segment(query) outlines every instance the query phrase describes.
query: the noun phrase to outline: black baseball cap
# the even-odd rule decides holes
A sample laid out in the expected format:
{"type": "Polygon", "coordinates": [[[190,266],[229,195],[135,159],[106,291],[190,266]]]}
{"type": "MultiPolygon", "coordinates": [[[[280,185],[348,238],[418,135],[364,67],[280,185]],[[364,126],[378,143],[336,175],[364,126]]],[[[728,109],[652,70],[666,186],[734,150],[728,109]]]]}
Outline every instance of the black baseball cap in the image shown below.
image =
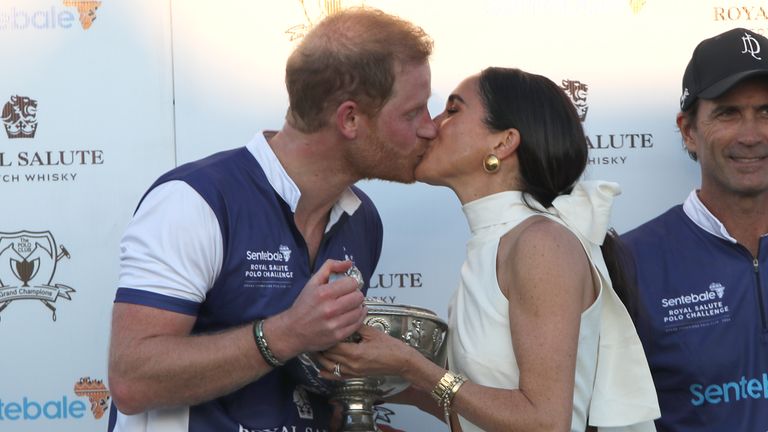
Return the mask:
{"type": "Polygon", "coordinates": [[[768,38],[744,28],[736,28],[700,42],[696,47],[684,73],[682,85],[683,89],[680,101],[680,105],[682,112],[688,110],[698,98],[711,99],[721,96],[736,84],[747,78],[758,75],[768,75],[768,38]]]}

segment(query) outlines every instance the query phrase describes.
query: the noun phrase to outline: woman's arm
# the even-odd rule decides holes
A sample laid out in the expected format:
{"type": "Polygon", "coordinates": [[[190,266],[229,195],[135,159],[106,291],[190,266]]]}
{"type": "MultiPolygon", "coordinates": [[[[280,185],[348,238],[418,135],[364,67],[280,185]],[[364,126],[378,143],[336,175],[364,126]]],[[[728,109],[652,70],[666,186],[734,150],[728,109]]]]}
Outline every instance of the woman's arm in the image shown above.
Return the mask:
{"type": "MultiPolygon", "coordinates": [[[[571,423],[576,355],[581,314],[595,298],[589,263],[580,243],[565,227],[543,218],[534,218],[504,236],[499,245],[497,272],[500,288],[509,301],[510,331],[520,372],[519,389],[511,390],[489,387],[468,381],[461,387],[452,402],[452,410],[487,431],[568,431],[571,423]]],[[[358,344],[339,344],[319,358],[325,370],[332,370],[336,362],[341,362],[343,377],[398,374],[410,382],[413,388],[429,395],[446,370],[423,357],[419,352],[403,343],[373,329],[365,328],[360,330],[363,340],[358,344]]],[[[332,379],[331,373],[324,373],[324,377],[332,379]]]]}
{"type": "Polygon", "coordinates": [[[421,391],[409,386],[405,390],[386,399],[386,403],[392,403],[413,406],[441,420],[445,421],[443,409],[437,405],[435,401],[428,393],[421,391]]]}
{"type": "Polygon", "coordinates": [[[453,402],[453,409],[473,423],[488,431],[561,431],[570,429],[572,413],[575,369],[581,314],[594,300],[595,295],[589,262],[578,239],[564,227],[551,220],[537,217],[528,220],[502,238],[497,255],[497,276],[500,288],[509,301],[510,333],[520,374],[518,390],[494,389],[467,382],[457,394],[453,402]]]}

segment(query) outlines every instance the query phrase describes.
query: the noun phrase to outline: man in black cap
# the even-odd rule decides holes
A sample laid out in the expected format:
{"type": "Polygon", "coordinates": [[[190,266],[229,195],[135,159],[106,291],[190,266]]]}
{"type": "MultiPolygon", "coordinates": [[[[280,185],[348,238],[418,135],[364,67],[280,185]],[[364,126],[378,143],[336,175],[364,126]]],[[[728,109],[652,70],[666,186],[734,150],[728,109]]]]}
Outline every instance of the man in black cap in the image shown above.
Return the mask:
{"type": "Polygon", "coordinates": [[[647,354],[658,392],[662,416],[657,422],[658,431],[768,431],[768,241],[765,236],[768,231],[768,38],[748,30],[737,28],[703,41],[696,47],[684,74],[677,122],[686,152],[701,166],[701,187],[691,192],[686,201],[623,236],[635,258],[638,286],[636,324],[647,354]]]}

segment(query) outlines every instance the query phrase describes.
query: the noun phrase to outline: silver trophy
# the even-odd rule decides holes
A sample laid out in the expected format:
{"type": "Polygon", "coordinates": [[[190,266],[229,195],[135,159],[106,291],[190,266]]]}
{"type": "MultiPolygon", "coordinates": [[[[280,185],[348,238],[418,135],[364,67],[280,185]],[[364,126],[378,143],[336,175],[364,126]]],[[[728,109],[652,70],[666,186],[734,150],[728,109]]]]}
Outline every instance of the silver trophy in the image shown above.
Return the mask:
{"type": "MultiPolygon", "coordinates": [[[[410,384],[399,376],[377,376],[330,381],[319,376],[319,366],[309,353],[298,355],[298,361],[293,367],[299,381],[310,391],[324,395],[340,404],[342,413],[341,432],[380,432],[376,425],[374,405],[385,398],[396,394],[406,389],[410,384]]],[[[397,305],[374,301],[365,301],[368,311],[364,324],[380,330],[412,346],[433,362],[444,367],[446,363],[446,348],[447,324],[430,310],[408,305],[397,305]]],[[[354,334],[350,342],[354,341],[354,334]]]]}

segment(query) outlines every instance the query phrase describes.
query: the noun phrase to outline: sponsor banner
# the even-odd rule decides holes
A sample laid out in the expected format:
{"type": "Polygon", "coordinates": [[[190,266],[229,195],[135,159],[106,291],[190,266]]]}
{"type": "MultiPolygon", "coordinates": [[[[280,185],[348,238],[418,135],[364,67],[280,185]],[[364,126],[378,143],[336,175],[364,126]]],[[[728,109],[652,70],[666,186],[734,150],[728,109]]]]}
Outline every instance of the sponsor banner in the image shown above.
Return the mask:
{"type": "Polygon", "coordinates": [[[393,304],[415,304],[412,299],[420,297],[412,290],[422,290],[425,286],[424,274],[417,271],[401,272],[376,273],[371,277],[368,293],[367,300],[393,304]]]}
{"type": "Polygon", "coordinates": [[[715,24],[725,27],[723,31],[727,30],[734,27],[742,27],[763,35],[768,35],[768,6],[764,2],[758,1],[729,2],[722,1],[718,2],[714,2],[712,6],[712,19],[715,24]]]}
{"type": "Polygon", "coordinates": [[[103,1],[77,0],[63,0],[61,1],[29,1],[7,2],[0,6],[0,32],[49,31],[89,30],[97,18],[97,12],[103,1]]]}
{"type": "Polygon", "coordinates": [[[25,140],[21,146],[9,146],[21,148],[18,152],[6,151],[4,147],[0,151],[0,183],[66,183],[76,181],[79,175],[90,166],[99,166],[105,163],[105,149],[42,149],[33,141],[37,133],[39,122],[37,115],[38,111],[38,100],[25,95],[16,94],[11,96],[3,106],[1,118],[8,140],[25,140]]]}
{"type": "Polygon", "coordinates": [[[23,389],[29,392],[18,395],[11,395],[7,392],[0,393],[0,430],[39,430],[46,427],[55,430],[67,430],[71,426],[73,430],[96,430],[94,426],[102,428],[106,425],[95,422],[103,418],[109,407],[110,393],[102,380],[83,376],[68,389],[43,389],[27,387],[23,389]]]}
{"type": "MultiPolygon", "coordinates": [[[[0,217],[0,335],[4,348],[0,369],[18,371],[5,379],[0,399],[0,430],[104,431],[109,397],[105,383],[88,377],[64,383],[62,377],[79,376],[83,368],[105,377],[111,303],[117,281],[118,241],[135,206],[150,182],[172,166],[245,144],[258,129],[280,128],[288,105],[283,83],[285,61],[292,48],[317,21],[339,9],[366,4],[417,22],[434,38],[432,114],[441,112],[448,94],[464,78],[488,66],[517,67],[549,77],[566,91],[580,114],[590,148],[587,177],[618,181],[624,193],[617,199],[612,224],[623,233],[682,200],[698,183],[698,165],[687,157],[675,126],[683,70],[698,41],[737,26],[768,34],[765,2],[710,0],[548,1],[532,0],[480,0],[471,3],[428,0],[244,1],[193,2],[174,0],[13,0],[0,3],[0,28],[7,61],[0,73],[0,197],[4,211],[0,217]]],[[[370,281],[369,299],[426,307],[446,319],[448,302],[456,286],[469,232],[457,199],[445,188],[366,181],[360,185],[376,201],[386,229],[381,261],[370,281]]],[[[728,288],[714,283],[688,295],[667,300],[665,324],[670,330],[729,320],[728,288]]],[[[691,390],[691,403],[729,403],[758,394],[765,377],[733,377],[733,383],[698,383],[691,390]]],[[[290,250],[251,251],[245,275],[251,285],[279,285],[291,272],[290,250]]],[[[382,430],[438,430],[440,422],[410,407],[388,405],[379,422],[382,430]]],[[[744,48],[762,56],[748,40],[744,48]]]]}
{"type": "Polygon", "coordinates": [[[0,202],[0,325],[2,385],[0,389],[0,430],[82,432],[106,430],[109,402],[106,380],[84,377],[82,370],[91,371],[91,377],[106,377],[111,308],[118,276],[119,239],[140,197],[157,176],[175,165],[174,154],[170,0],[100,1],[62,0],[12,0],[0,2],[0,36],[4,42],[4,62],[0,74],[0,202]]]}

